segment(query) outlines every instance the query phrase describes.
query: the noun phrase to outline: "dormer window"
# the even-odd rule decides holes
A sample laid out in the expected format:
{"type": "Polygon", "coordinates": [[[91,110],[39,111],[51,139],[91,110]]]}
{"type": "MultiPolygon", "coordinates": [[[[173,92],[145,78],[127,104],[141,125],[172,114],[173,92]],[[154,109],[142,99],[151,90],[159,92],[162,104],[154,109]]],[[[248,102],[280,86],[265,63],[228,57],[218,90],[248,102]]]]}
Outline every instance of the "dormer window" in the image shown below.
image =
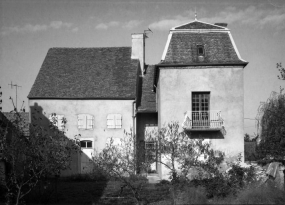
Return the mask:
{"type": "Polygon", "coordinates": [[[202,45],[197,45],[197,52],[198,56],[204,56],[205,55],[204,46],[202,45]]]}

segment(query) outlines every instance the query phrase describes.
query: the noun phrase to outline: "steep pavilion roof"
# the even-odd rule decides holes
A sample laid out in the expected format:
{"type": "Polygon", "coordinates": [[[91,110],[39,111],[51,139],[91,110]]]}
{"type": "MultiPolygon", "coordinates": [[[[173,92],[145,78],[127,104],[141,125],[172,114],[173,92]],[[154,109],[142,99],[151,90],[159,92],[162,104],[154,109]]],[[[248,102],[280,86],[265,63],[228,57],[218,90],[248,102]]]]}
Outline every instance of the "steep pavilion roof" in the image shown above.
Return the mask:
{"type": "Polygon", "coordinates": [[[163,66],[163,64],[177,64],[181,65],[202,64],[248,64],[240,56],[229,29],[225,27],[218,25],[211,24],[196,20],[191,22],[181,25],[175,27],[171,29],[168,38],[164,51],[161,62],[159,65],[163,66]],[[203,58],[198,58],[197,46],[203,46],[205,53],[203,58]]]}

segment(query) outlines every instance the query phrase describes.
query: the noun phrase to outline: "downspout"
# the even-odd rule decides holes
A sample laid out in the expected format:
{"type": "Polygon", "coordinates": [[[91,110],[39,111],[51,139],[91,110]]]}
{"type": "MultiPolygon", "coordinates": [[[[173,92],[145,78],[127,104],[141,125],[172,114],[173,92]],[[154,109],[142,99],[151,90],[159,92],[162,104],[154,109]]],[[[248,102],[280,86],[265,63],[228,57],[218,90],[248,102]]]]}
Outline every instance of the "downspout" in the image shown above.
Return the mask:
{"type": "Polygon", "coordinates": [[[132,103],[132,110],[133,126],[133,133],[132,131],[133,137],[132,135],[134,142],[134,162],[135,160],[134,167],[134,172],[136,175],[137,170],[136,169],[137,158],[136,160],[136,118],[135,120],[136,116],[136,114],[135,110],[136,112],[135,107],[136,101],[135,99],[132,103]]]}

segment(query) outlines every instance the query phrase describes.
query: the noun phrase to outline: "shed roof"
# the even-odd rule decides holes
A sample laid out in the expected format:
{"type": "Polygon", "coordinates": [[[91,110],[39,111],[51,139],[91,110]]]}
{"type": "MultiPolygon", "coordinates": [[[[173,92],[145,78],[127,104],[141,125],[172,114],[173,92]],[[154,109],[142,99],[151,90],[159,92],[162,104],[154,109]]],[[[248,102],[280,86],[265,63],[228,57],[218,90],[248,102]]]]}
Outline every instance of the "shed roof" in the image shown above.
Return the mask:
{"type": "Polygon", "coordinates": [[[139,62],[140,61],[131,59],[131,47],[107,47],[103,48],[50,48],[47,54],[36,79],[28,96],[28,98],[45,98],[50,99],[54,98],[65,99],[94,99],[98,98],[105,99],[134,99],[136,94],[136,85],[139,62]]]}
{"type": "Polygon", "coordinates": [[[156,94],[153,90],[153,84],[154,78],[155,66],[153,65],[148,65],[146,69],[146,73],[145,74],[142,78],[141,87],[141,92],[139,92],[140,97],[139,95],[140,102],[138,102],[138,112],[156,112],[156,94]]]}

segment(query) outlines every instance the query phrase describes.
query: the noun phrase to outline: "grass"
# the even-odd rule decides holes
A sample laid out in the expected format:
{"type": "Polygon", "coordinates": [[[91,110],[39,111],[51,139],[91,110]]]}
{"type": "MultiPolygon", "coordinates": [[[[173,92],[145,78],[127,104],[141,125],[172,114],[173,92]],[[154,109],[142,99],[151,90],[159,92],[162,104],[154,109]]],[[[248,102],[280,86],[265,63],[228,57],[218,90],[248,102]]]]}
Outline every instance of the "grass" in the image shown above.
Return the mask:
{"type": "MultiPolygon", "coordinates": [[[[87,205],[94,204],[102,205],[107,204],[124,204],[128,205],[135,204],[135,200],[133,198],[133,193],[129,188],[125,187],[121,195],[120,196],[122,183],[118,181],[102,181],[94,180],[89,181],[84,179],[81,182],[78,178],[75,181],[62,179],[64,180],[53,181],[51,184],[46,184],[42,182],[25,198],[26,204],[89,204],[87,205]]],[[[163,199],[169,199],[169,188],[164,186],[160,186],[155,184],[151,184],[147,183],[140,193],[142,198],[146,202],[151,203],[160,201],[163,199]]]]}
{"type": "MultiPolygon", "coordinates": [[[[94,180],[80,177],[82,178],[68,179],[61,179],[57,181],[51,181],[51,183],[41,182],[38,185],[25,199],[27,204],[55,204],[59,205],[70,204],[94,204],[98,205],[113,204],[128,205],[135,204],[131,190],[126,187],[121,194],[121,182],[112,180],[94,180]]],[[[266,185],[258,186],[256,184],[252,184],[241,190],[235,196],[231,195],[224,197],[208,199],[206,196],[206,190],[201,186],[195,187],[189,184],[179,185],[173,189],[170,183],[163,182],[158,184],[147,184],[140,193],[146,204],[155,205],[170,205],[175,201],[176,204],[285,204],[285,192],[275,187],[277,185],[273,183],[267,183],[266,185]]]]}

